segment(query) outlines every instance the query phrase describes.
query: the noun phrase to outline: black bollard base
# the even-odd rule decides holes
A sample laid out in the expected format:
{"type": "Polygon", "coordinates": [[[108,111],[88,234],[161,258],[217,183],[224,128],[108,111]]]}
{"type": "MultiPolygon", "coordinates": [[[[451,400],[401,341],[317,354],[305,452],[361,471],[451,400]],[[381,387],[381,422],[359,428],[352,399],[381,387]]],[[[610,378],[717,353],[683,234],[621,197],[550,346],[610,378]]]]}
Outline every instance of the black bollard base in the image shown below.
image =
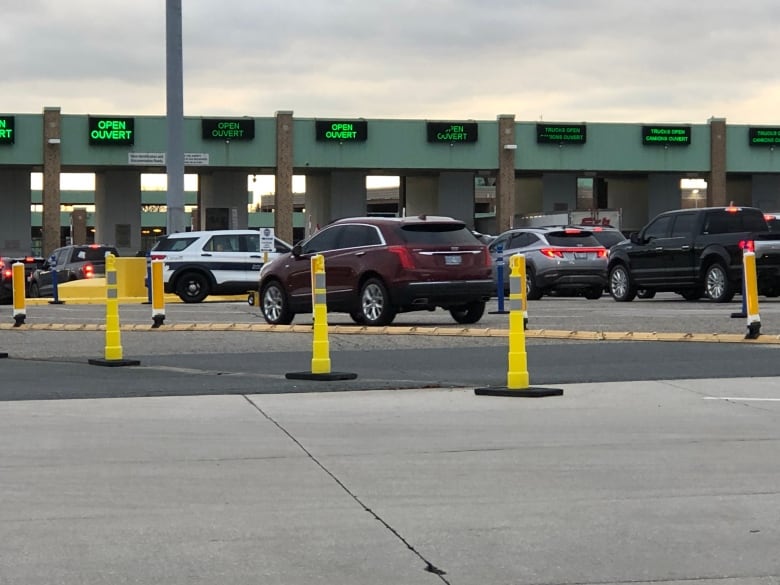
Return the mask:
{"type": "Polygon", "coordinates": [[[153,323],[152,328],[158,328],[164,324],[165,316],[166,315],[154,315],[153,318],[153,323]]]}
{"type": "Polygon", "coordinates": [[[760,332],[761,324],[760,322],[752,322],[747,327],[747,332],[744,339],[756,339],[760,336],[760,332]]]}
{"type": "Polygon", "coordinates": [[[353,373],[337,372],[324,373],[302,372],[285,373],[285,376],[288,379],[306,380],[325,381],[348,380],[352,380],[357,378],[357,374],[353,373]]]}
{"type": "Polygon", "coordinates": [[[26,314],[17,314],[19,315],[14,315],[14,323],[13,327],[20,327],[20,326],[25,324],[26,314]]]}
{"type": "Polygon", "coordinates": [[[140,365],[140,360],[120,359],[109,360],[107,359],[89,359],[88,362],[91,365],[110,367],[135,366],[140,365]]]}
{"type": "Polygon", "coordinates": [[[475,395],[492,396],[530,397],[538,397],[559,396],[563,395],[563,389],[538,387],[530,387],[522,389],[511,389],[507,387],[486,387],[482,388],[475,388],[475,395]]]}

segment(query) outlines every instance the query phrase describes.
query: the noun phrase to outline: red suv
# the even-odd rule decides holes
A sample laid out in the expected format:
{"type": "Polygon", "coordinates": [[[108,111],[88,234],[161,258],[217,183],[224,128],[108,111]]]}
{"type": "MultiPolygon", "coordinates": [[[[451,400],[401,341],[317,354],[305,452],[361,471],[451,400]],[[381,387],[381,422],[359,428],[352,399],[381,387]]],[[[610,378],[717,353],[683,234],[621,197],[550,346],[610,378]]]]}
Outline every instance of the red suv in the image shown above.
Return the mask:
{"type": "Polygon", "coordinates": [[[493,292],[491,259],[486,246],[479,242],[463,222],[448,217],[420,216],[400,218],[369,217],[341,219],[330,224],[293,249],[263,266],[259,281],[260,303],[265,320],[271,324],[290,324],[296,313],[312,313],[311,257],[316,254],[324,255],[328,312],[347,312],[357,324],[377,326],[390,324],[398,312],[445,308],[458,323],[475,323],[482,317],[485,307],[493,292]]]}

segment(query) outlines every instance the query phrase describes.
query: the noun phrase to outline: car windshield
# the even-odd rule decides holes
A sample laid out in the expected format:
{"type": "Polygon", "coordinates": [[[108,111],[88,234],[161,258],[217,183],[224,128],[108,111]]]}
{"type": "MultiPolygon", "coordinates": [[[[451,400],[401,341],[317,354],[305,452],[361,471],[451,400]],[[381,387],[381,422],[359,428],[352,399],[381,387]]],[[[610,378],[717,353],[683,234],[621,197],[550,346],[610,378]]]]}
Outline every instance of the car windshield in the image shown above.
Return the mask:
{"type": "Polygon", "coordinates": [[[187,237],[173,238],[163,237],[156,243],[152,250],[155,251],[181,251],[185,249],[195,241],[197,240],[197,237],[187,237]]]}
{"type": "Polygon", "coordinates": [[[423,224],[414,224],[404,225],[401,231],[401,235],[407,244],[432,245],[474,245],[480,243],[472,233],[462,224],[443,223],[439,224],[433,223],[427,223],[423,224]]]}

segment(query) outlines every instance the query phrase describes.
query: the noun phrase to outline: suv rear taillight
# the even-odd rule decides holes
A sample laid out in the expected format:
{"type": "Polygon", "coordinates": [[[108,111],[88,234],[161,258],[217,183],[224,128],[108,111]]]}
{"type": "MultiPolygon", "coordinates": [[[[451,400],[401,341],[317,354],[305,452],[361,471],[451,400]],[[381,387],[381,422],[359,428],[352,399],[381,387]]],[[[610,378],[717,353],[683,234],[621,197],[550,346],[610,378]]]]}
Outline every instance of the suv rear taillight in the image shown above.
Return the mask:
{"type": "Polygon", "coordinates": [[[754,240],[743,240],[739,241],[739,247],[741,250],[751,252],[755,252],[755,244],[754,240]]]}
{"type": "Polygon", "coordinates": [[[414,269],[415,265],[414,260],[411,253],[407,247],[401,246],[388,246],[388,251],[395,254],[399,257],[400,264],[403,269],[414,269]]]}
{"type": "Polygon", "coordinates": [[[89,279],[94,277],[94,266],[91,264],[85,264],[82,269],[84,278],[89,279]]]}
{"type": "Polygon", "coordinates": [[[12,279],[13,273],[13,272],[12,268],[6,267],[3,266],[1,270],[2,270],[2,275],[4,279],[12,279]]]}
{"type": "Polygon", "coordinates": [[[550,258],[564,258],[564,253],[595,253],[597,258],[604,258],[608,257],[609,252],[606,248],[584,247],[578,248],[541,248],[539,251],[544,255],[550,258]]]}
{"type": "Polygon", "coordinates": [[[492,259],[490,253],[490,252],[487,246],[483,246],[483,253],[484,265],[490,267],[488,266],[492,266],[492,259]]]}
{"type": "Polygon", "coordinates": [[[151,254],[150,257],[151,260],[164,260],[166,257],[166,255],[162,254],[151,254]]]}

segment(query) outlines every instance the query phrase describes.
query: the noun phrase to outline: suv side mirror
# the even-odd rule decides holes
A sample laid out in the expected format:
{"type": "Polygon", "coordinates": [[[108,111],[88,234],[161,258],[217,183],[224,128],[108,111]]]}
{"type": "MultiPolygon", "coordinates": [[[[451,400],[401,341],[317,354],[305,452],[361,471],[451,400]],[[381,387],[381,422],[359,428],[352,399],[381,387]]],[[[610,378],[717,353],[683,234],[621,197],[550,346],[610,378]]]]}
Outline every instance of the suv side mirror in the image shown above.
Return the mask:
{"type": "Polygon", "coordinates": [[[300,243],[296,243],[293,247],[291,251],[293,255],[295,258],[299,258],[302,254],[302,247],[300,243]]]}
{"type": "Polygon", "coordinates": [[[644,243],[644,239],[640,237],[640,233],[638,232],[632,232],[629,237],[630,241],[635,244],[639,245],[644,243]]]}

